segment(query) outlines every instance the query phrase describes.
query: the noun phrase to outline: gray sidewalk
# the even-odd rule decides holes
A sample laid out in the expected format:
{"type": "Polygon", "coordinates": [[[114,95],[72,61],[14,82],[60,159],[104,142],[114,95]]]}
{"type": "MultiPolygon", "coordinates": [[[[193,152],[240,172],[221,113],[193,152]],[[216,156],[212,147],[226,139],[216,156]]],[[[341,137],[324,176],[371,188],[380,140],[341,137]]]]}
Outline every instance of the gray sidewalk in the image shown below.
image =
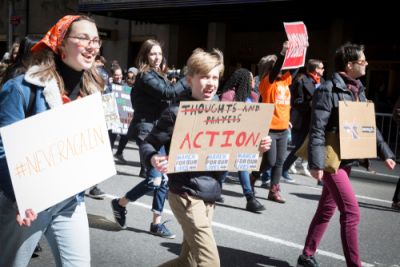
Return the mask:
{"type": "Polygon", "coordinates": [[[384,161],[378,159],[375,159],[371,160],[371,171],[368,171],[366,168],[362,167],[356,167],[352,168],[351,177],[355,177],[360,178],[372,180],[380,182],[395,183],[397,183],[398,180],[400,175],[400,163],[397,163],[396,168],[392,171],[388,170],[385,166],[385,165],[384,161]]]}

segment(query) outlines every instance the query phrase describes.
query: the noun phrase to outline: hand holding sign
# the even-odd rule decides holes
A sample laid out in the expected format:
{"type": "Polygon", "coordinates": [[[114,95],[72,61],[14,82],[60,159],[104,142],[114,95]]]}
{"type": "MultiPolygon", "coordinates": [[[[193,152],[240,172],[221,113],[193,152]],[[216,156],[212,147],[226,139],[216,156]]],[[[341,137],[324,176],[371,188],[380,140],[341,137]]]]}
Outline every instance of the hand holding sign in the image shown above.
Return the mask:
{"type": "Polygon", "coordinates": [[[166,173],[168,170],[168,156],[156,154],[152,156],[151,161],[152,166],[158,170],[158,171],[162,173],[166,173]]]}

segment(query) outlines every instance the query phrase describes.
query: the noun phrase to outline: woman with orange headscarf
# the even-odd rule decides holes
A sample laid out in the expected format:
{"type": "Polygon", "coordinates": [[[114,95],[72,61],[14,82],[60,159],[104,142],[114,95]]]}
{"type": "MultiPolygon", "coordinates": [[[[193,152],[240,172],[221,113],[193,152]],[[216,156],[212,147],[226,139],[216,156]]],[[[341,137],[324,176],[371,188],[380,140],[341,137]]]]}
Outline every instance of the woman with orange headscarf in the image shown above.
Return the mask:
{"type": "MultiPolygon", "coordinates": [[[[26,73],[6,82],[0,91],[0,127],[12,124],[29,116],[54,108],[79,97],[83,97],[103,90],[104,82],[97,72],[93,63],[101,45],[96,25],[93,20],[85,16],[65,16],[52,27],[43,39],[38,42],[32,49],[33,55],[33,66],[29,67],[26,73]],[[33,96],[32,107],[27,115],[29,99],[33,96]]],[[[12,186],[3,145],[0,138],[0,242],[1,246],[0,255],[0,266],[28,266],[33,250],[44,233],[53,252],[55,260],[57,266],[90,266],[90,253],[89,230],[86,210],[82,193],[66,199],[42,212],[37,214],[32,210],[26,210],[24,219],[19,215],[12,186]]]]}

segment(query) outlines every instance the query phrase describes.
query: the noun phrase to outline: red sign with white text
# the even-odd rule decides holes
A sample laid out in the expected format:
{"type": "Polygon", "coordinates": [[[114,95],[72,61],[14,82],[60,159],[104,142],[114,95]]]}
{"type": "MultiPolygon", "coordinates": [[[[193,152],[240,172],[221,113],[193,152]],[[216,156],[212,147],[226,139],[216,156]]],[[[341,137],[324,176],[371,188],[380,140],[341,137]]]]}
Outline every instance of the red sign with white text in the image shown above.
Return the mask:
{"type": "Polygon", "coordinates": [[[292,22],[288,23],[284,23],[284,27],[288,38],[289,46],[285,56],[284,62],[282,66],[282,70],[285,69],[293,69],[298,68],[304,66],[306,53],[308,45],[308,36],[306,27],[303,22],[292,22]]]}

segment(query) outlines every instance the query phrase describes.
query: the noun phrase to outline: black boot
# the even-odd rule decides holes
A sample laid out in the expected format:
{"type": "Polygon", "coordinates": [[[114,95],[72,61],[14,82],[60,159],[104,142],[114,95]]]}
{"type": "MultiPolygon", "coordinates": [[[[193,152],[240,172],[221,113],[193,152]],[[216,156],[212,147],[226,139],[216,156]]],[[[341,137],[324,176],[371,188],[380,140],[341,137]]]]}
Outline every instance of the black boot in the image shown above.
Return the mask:
{"type": "Polygon", "coordinates": [[[251,212],[259,212],[265,210],[265,207],[253,196],[255,195],[250,195],[246,197],[247,199],[246,210],[250,211],[251,212]]]}

